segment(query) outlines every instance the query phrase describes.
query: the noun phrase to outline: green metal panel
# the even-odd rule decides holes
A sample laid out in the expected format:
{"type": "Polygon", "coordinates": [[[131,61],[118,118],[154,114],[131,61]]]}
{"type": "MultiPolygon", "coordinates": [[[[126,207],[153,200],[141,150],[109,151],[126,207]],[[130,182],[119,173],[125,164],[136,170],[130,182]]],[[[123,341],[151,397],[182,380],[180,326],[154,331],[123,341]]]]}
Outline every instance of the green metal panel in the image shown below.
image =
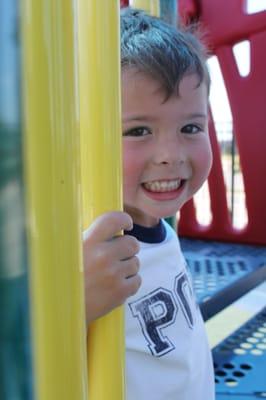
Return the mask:
{"type": "Polygon", "coordinates": [[[1,0],[0,5],[0,400],[31,400],[31,370],[30,353],[28,291],[26,254],[24,222],[24,214],[22,176],[21,132],[20,109],[20,76],[19,53],[20,49],[19,36],[18,0],[1,0]]]}
{"type": "MultiPolygon", "coordinates": [[[[174,26],[176,26],[178,22],[178,0],[160,0],[160,18],[161,18],[168,23],[174,26]]],[[[177,228],[177,220],[175,215],[164,219],[170,224],[175,231],[177,228]]]]}
{"type": "Polygon", "coordinates": [[[160,17],[171,25],[176,26],[178,21],[178,11],[177,13],[178,5],[178,0],[160,0],[160,17]]]}

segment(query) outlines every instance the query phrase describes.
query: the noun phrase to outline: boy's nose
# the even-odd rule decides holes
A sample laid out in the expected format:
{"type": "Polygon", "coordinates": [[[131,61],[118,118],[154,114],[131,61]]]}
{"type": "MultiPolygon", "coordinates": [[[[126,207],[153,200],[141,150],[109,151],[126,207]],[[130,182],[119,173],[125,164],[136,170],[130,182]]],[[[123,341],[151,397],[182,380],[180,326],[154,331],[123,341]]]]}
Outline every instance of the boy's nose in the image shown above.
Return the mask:
{"type": "Polygon", "coordinates": [[[186,153],[184,147],[184,146],[181,142],[181,141],[176,138],[170,140],[158,141],[154,155],[154,162],[157,164],[180,164],[186,161],[186,153]]]}

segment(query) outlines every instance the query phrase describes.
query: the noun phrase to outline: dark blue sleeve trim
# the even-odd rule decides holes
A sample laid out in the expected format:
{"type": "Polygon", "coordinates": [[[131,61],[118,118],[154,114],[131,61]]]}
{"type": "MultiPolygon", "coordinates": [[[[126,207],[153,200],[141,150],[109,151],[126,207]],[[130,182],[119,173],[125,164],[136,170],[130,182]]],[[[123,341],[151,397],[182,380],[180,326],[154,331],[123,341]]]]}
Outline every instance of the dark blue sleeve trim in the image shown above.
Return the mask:
{"type": "Polygon", "coordinates": [[[166,229],[161,219],[158,224],[156,226],[152,227],[145,227],[140,225],[134,224],[133,229],[130,231],[125,231],[125,235],[126,234],[133,236],[140,241],[146,243],[160,243],[164,241],[166,237],[166,229]]]}

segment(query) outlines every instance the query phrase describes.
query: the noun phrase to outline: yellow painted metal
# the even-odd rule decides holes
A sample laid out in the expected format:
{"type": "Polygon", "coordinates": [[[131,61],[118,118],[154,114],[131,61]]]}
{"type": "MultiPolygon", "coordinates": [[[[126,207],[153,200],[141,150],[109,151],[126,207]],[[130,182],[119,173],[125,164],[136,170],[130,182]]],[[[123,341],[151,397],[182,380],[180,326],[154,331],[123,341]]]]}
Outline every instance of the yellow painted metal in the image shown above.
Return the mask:
{"type": "MultiPolygon", "coordinates": [[[[79,7],[80,85],[80,111],[81,133],[82,167],[83,201],[84,228],[87,228],[96,217],[106,211],[115,210],[122,210],[121,155],[120,64],[120,41],[119,0],[102,1],[94,0],[79,0],[79,7]]],[[[124,400],[124,319],[122,306],[106,316],[101,318],[90,325],[88,333],[88,364],[89,400],[124,400]]]]}
{"type": "Polygon", "coordinates": [[[160,15],[160,0],[130,0],[129,3],[131,7],[135,8],[142,9],[151,14],[152,15],[159,17],[160,15]]]}
{"type": "Polygon", "coordinates": [[[22,18],[24,69],[23,76],[26,143],[25,152],[27,196],[30,251],[31,295],[35,382],[36,390],[34,398],[38,400],[87,400],[87,377],[86,338],[83,279],[81,256],[80,188],[79,163],[80,156],[79,135],[77,58],[78,54],[75,37],[77,28],[75,21],[75,0],[23,0],[21,4],[22,18]]]}

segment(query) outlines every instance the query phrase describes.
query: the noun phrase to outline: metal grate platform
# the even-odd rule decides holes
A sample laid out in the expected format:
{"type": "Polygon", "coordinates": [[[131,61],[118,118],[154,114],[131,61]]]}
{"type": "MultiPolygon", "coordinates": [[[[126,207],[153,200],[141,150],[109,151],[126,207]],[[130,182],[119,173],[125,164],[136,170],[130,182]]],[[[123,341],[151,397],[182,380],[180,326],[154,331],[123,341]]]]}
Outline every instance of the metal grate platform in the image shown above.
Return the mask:
{"type": "Polygon", "coordinates": [[[266,248],[257,246],[243,245],[228,243],[212,242],[190,239],[181,238],[180,240],[182,249],[192,276],[195,293],[199,303],[203,317],[205,321],[229,305],[234,301],[266,279],[266,248]]]}
{"type": "Polygon", "coordinates": [[[259,399],[266,398],[266,306],[265,308],[217,346],[212,350],[214,363],[216,388],[216,400],[240,400],[259,399]]]}

